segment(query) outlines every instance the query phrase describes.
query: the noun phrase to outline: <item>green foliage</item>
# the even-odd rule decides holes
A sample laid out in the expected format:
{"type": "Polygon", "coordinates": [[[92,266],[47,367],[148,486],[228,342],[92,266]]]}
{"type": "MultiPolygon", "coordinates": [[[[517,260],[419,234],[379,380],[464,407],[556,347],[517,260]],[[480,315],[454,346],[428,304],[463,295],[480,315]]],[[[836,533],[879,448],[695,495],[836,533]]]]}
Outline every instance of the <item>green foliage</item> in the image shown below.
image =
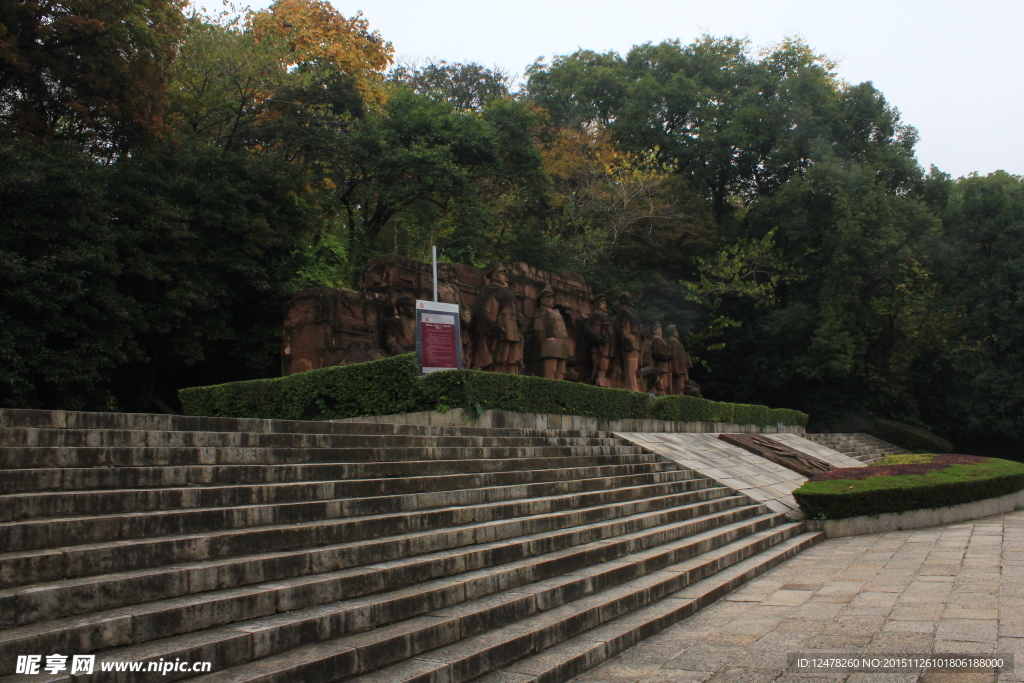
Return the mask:
{"type": "Polygon", "coordinates": [[[275,359],[280,342],[280,314],[290,293],[289,284],[297,268],[296,250],[314,234],[315,226],[306,205],[296,191],[301,185],[292,168],[279,161],[226,152],[209,145],[164,146],[157,152],[123,161],[116,166],[111,190],[113,218],[123,239],[120,287],[139,303],[136,336],[144,354],[144,364],[133,371],[167,378],[202,361],[233,367],[235,372],[261,370],[275,359]]]}
{"type": "Polygon", "coordinates": [[[39,140],[56,139],[75,141],[97,154],[108,155],[125,152],[134,144],[151,141],[165,130],[161,118],[165,101],[163,72],[172,55],[182,20],[179,3],[174,0],[74,0],[60,3],[47,0],[4,0],[0,5],[0,132],[39,140]]]}
{"type": "Polygon", "coordinates": [[[768,424],[780,424],[794,426],[806,426],[809,420],[809,415],[799,410],[787,409],[770,409],[768,424]]]}
{"type": "Polygon", "coordinates": [[[990,459],[985,463],[957,464],[921,475],[872,476],[861,480],[841,479],[807,482],[792,494],[809,518],[834,519],[952,506],[1005,495],[1024,489],[1024,464],[998,459],[990,459]]]}
{"type": "Polygon", "coordinates": [[[624,389],[611,389],[592,386],[580,383],[472,370],[455,370],[433,373],[424,377],[421,382],[428,405],[442,404],[473,410],[478,406],[487,409],[532,413],[577,415],[607,419],[619,419],[642,418],[647,414],[649,397],[645,394],[624,389]]]}
{"type": "Polygon", "coordinates": [[[129,295],[115,285],[123,267],[118,252],[118,235],[104,214],[107,172],[70,144],[51,143],[38,146],[2,140],[0,150],[0,262],[0,405],[11,407],[43,407],[57,405],[69,408],[86,408],[108,403],[108,386],[113,370],[133,356],[132,329],[137,309],[129,295]]]}
{"type": "Polygon", "coordinates": [[[791,426],[805,426],[808,419],[807,413],[788,409],[770,409],[764,406],[726,403],[711,401],[706,399],[688,396],[664,396],[654,399],[650,414],[651,419],[690,422],[702,421],[762,425],[774,425],[779,423],[791,426]]]}
{"type": "Polygon", "coordinates": [[[953,449],[953,444],[946,440],[926,430],[892,420],[878,419],[874,423],[869,431],[870,434],[890,443],[912,451],[925,451],[929,453],[950,453],[953,449]]]}
{"type": "Polygon", "coordinates": [[[416,375],[416,354],[405,354],[393,358],[350,365],[333,367],[277,378],[181,389],[179,395],[185,413],[192,415],[247,417],[270,419],[330,419],[409,412],[422,408],[422,397],[416,375]]]}
{"type": "Polygon", "coordinates": [[[922,407],[922,420],[943,430],[943,434],[964,443],[1004,442],[1007,457],[1020,450],[1014,445],[1024,442],[1024,178],[1003,172],[954,180],[936,172],[929,177],[930,194],[942,219],[942,232],[928,245],[936,252],[937,274],[944,291],[937,302],[952,320],[949,331],[930,357],[922,359],[915,390],[934,398],[922,407]]]}
{"type": "Polygon", "coordinates": [[[514,78],[499,69],[489,69],[477,63],[450,63],[442,60],[423,64],[404,64],[393,69],[389,75],[390,80],[403,84],[415,93],[446,101],[459,111],[482,111],[496,99],[509,97],[514,78]]]}
{"type": "Polygon", "coordinates": [[[326,419],[461,408],[471,413],[488,409],[530,413],[576,415],[605,419],[651,419],[731,422],[749,419],[741,424],[796,424],[807,416],[796,411],[770,410],[763,406],[733,405],[689,397],[661,397],[652,401],[647,394],[621,389],[602,388],[574,382],[470,370],[450,370],[418,377],[414,353],[388,359],[322,369],[279,378],[182,389],[178,394],[187,415],[251,417],[274,419],[326,419]]]}

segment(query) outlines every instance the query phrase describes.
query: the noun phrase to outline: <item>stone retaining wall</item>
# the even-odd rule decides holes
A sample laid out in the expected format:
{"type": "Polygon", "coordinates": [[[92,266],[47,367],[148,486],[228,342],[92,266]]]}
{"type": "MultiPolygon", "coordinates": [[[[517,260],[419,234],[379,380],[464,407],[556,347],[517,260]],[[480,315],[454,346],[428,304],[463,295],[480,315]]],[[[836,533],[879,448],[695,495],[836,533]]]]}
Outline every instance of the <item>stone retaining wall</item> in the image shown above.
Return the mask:
{"type": "Polygon", "coordinates": [[[910,511],[832,520],[806,520],[809,530],[823,530],[828,538],[906,530],[961,522],[1009,512],[1024,505],[1024,490],[1007,495],[948,507],[914,510],[910,511]]]}
{"type": "Polygon", "coordinates": [[[392,424],[405,424],[447,426],[469,426],[489,428],[510,428],[597,431],[634,432],[706,433],[778,433],[805,434],[805,427],[798,426],[776,425],[772,426],[744,425],[716,422],[681,422],[645,419],[606,420],[597,418],[571,415],[526,413],[498,410],[484,410],[481,414],[458,408],[444,412],[428,411],[400,414],[346,418],[338,422],[376,422],[392,424]]]}

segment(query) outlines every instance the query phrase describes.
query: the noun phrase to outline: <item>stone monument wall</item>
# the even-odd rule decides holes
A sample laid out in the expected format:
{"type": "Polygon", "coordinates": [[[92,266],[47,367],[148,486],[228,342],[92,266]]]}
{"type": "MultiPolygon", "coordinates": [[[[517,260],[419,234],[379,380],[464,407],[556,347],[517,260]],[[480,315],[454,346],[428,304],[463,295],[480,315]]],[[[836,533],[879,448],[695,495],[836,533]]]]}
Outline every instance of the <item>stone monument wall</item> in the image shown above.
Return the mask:
{"type": "MultiPolygon", "coordinates": [[[[339,288],[313,288],[299,291],[290,302],[284,320],[282,346],[282,375],[288,375],[331,366],[359,362],[386,357],[382,335],[383,320],[394,314],[394,303],[402,295],[428,301],[433,298],[432,265],[395,255],[387,255],[370,261],[358,280],[359,290],[339,288]]],[[[563,310],[570,335],[575,340],[575,322],[590,315],[593,292],[584,281],[574,276],[540,270],[524,263],[513,263],[508,266],[509,283],[517,298],[526,323],[535,315],[538,294],[548,285],[555,291],[557,306],[563,310]]],[[[459,264],[439,264],[447,273],[449,281],[458,287],[465,306],[472,310],[479,294],[486,284],[483,270],[459,264]]]]}

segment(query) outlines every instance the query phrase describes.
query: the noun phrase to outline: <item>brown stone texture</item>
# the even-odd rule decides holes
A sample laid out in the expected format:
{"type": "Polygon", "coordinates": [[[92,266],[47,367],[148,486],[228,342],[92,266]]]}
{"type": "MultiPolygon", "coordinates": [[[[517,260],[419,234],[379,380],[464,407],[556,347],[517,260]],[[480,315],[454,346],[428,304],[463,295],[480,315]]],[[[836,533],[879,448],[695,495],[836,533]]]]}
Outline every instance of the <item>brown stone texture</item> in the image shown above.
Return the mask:
{"type": "MultiPolygon", "coordinates": [[[[282,374],[286,375],[329,366],[363,361],[386,356],[381,329],[385,319],[394,315],[394,303],[401,295],[422,299],[433,299],[432,265],[396,255],[386,255],[370,261],[366,269],[359,277],[359,291],[349,289],[315,288],[300,291],[290,302],[284,321],[282,354],[282,374]]],[[[540,270],[524,263],[512,263],[506,266],[510,289],[514,291],[524,318],[523,332],[528,331],[537,312],[537,296],[548,286],[555,292],[555,305],[565,318],[571,347],[575,347],[577,332],[576,322],[589,316],[592,311],[593,290],[581,279],[571,275],[540,270]]],[[[465,310],[473,310],[478,296],[486,285],[485,271],[460,264],[440,264],[446,271],[450,287],[458,287],[465,310]]],[[[535,360],[529,354],[526,360],[528,364],[535,360]]]]}

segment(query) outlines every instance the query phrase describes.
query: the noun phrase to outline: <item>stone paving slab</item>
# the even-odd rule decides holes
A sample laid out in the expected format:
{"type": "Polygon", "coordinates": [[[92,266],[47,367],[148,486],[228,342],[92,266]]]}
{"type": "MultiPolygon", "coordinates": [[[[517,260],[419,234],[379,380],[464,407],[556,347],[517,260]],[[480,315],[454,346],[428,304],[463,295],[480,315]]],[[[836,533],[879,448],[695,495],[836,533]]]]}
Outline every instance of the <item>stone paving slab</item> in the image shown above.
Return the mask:
{"type": "MultiPolygon", "coordinates": [[[[740,492],[778,512],[790,512],[799,510],[791,492],[800,487],[807,479],[796,472],[722,440],[715,434],[616,432],[618,436],[740,492]]],[[[831,464],[841,467],[864,467],[864,463],[793,434],[783,434],[770,437],[785,445],[825,460],[831,464]]]]}
{"type": "Polygon", "coordinates": [[[575,683],[1012,683],[1024,681],[1024,531],[1024,510],[942,527],[831,539],[807,550],[711,606],[575,679],[575,683]],[[1015,670],[1011,673],[974,672],[968,673],[872,673],[800,672],[786,668],[789,653],[848,654],[1014,654],[1015,670]]]}

